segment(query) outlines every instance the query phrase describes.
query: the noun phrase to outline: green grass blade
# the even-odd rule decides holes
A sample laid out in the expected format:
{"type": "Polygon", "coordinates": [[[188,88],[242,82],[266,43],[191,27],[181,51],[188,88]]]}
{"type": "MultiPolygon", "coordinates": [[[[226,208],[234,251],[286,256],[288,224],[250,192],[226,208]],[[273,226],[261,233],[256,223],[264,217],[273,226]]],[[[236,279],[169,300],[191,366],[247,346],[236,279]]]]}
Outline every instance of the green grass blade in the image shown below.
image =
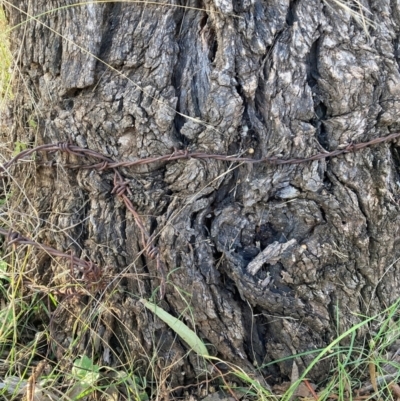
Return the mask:
{"type": "Polygon", "coordinates": [[[141,301],[147,309],[151,311],[158,317],[163,321],[184,341],[189,345],[191,349],[201,356],[205,357],[209,357],[208,351],[201,339],[197,335],[194,331],[187,327],[184,323],[173,316],[161,308],[154,304],[143,299],[141,301]]]}

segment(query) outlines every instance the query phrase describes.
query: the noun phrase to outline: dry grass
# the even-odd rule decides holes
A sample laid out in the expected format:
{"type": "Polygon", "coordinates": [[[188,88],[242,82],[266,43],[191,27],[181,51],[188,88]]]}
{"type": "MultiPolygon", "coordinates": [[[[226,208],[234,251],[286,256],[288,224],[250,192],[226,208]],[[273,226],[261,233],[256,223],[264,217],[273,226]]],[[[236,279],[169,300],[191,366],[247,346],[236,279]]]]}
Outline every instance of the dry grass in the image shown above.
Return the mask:
{"type": "Polygon", "coordinates": [[[4,105],[5,101],[11,97],[11,66],[12,58],[11,53],[9,49],[9,42],[7,32],[7,24],[4,11],[0,6],[0,72],[0,111],[3,110],[4,105]]]}

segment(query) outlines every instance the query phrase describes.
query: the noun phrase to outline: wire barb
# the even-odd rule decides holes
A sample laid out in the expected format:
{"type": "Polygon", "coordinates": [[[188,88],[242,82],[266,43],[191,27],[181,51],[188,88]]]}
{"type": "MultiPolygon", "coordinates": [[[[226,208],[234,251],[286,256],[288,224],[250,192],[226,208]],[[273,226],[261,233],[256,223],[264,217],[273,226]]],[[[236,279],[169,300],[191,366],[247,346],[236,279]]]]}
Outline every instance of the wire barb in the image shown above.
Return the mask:
{"type": "Polygon", "coordinates": [[[123,180],[122,177],[115,173],[114,178],[114,187],[111,192],[113,194],[115,194],[121,197],[126,194],[129,190],[129,182],[123,180]]]}

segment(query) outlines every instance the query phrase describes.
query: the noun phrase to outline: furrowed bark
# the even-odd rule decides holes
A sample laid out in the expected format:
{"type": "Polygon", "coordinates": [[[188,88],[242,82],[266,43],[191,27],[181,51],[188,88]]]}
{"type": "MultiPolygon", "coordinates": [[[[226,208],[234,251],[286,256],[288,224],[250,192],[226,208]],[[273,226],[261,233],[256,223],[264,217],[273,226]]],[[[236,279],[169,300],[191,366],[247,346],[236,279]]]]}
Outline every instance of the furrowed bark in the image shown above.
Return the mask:
{"type": "MultiPolygon", "coordinates": [[[[119,161],[171,153],[174,148],[226,154],[243,153],[254,148],[254,157],[303,157],[388,135],[399,130],[400,88],[398,49],[400,9],[390,0],[369,1],[374,26],[369,35],[334,2],[314,0],[282,1],[190,1],[185,9],[166,5],[111,3],[62,8],[73,1],[62,2],[38,0],[28,6],[28,1],[13,1],[5,7],[11,26],[47,10],[60,8],[30,21],[13,31],[12,46],[21,74],[15,86],[14,109],[10,109],[5,139],[42,144],[69,140],[119,161]],[[27,128],[33,119],[38,128],[27,128]]],[[[187,160],[121,169],[133,193],[131,200],[149,230],[155,237],[168,271],[166,294],[161,306],[196,329],[214,355],[247,368],[326,345],[338,334],[360,321],[360,316],[376,314],[399,297],[399,151],[396,144],[386,143],[335,158],[298,165],[240,165],[214,160],[187,160]],[[273,246],[275,254],[248,271],[273,246]]],[[[110,275],[125,274],[125,278],[113,283],[103,296],[110,310],[98,316],[98,330],[106,333],[98,349],[105,364],[115,365],[129,358],[140,360],[156,352],[167,366],[179,360],[169,374],[172,385],[190,382],[205,366],[194,355],[181,359],[188,350],[165,325],[144,309],[138,298],[148,299],[162,282],[154,261],[141,254],[140,231],[121,201],[111,195],[113,173],[32,166],[32,175],[25,180],[22,193],[15,185],[15,195],[16,225],[63,252],[72,249],[79,257],[86,256],[107,269],[110,275]]],[[[36,279],[46,284],[61,282],[68,265],[47,259],[35,269],[36,279]]],[[[69,315],[59,314],[54,323],[60,357],[74,335],[65,320],[69,315]]],[[[262,373],[290,377],[292,364],[290,360],[262,373]]],[[[321,363],[310,377],[319,380],[330,367],[321,363]]],[[[301,370],[310,363],[311,356],[295,360],[301,370]]],[[[90,314],[83,303],[72,306],[90,314]]],[[[56,161],[67,162],[66,156],[56,154],[56,161]]]]}

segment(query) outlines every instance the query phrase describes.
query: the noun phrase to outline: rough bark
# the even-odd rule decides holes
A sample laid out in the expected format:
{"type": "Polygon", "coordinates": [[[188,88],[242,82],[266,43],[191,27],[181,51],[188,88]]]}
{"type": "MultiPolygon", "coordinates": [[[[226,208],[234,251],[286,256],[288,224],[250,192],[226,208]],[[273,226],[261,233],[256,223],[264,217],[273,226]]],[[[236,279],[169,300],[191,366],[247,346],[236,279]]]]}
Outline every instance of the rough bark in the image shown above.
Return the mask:
{"type": "MultiPolygon", "coordinates": [[[[123,3],[94,4],[61,9],[24,24],[12,34],[13,51],[21,72],[13,112],[10,108],[8,138],[41,143],[70,140],[120,161],[170,153],[174,147],[229,154],[255,149],[255,156],[302,157],[396,132],[400,107],[400,81],[398,59],[400,4],[387,0],[370,0],[367,6],[376,25],[369,35],[336,4],[317,0],[280,1],[193,0],[183,5],[202,9],[123,3]],[[32,117],[37,123],[37,129],[25,128],[32,117]]],[[[269,166],[230,165],[226,162],[190,160],[122,170],[133,193],[132,200],[150,232],[157,234],[157,244],[170,274],[162,307],[196,329],[214,355],[248,368],[290,355],[323,346],[362,317],[379,312],[399,297],[399,189],[400,157],[397,145],[385,143],[356,153],[301,165],[269,166]]],[[[105,340],[99,344],[103,364],[115,365],[130,359],[141,361],[157,352],[166,367],[179,360],[170,373],[170,382],[183,384],[204,368],[194,355],[181,359],[188,350],[164,324],[143,308],[138,298],[149,298],[161,283],[155,263],[141,255],[140,233],[132,217],[119,200],[111,195],[113,173],[37,167],[24,184],[25,199],[14,208],[31,217],[17,222],[23,230],[55,248],[89,257],[117,277],[98,298],[108,305],[108,312],[99,312],[94,329],[105,340]]],[[[69,264],[44,259],[35,269],[36,280],[48,285],[63,281],[69,264]]],[[[55,314],[52,324],[59,359],[75,334],[64,310],[55,314]]],[[[70,1],[11,1],[16,6],[33,15],[74,2],[70,1]]],[[[27,19],[23,13],[7,5],[10,24],[15,25],[27,19]]],[[[291,362],[279,364],[276,375],[290,376],[291,362]]],[[[320,378],[329,366],[321,366],[311,377],[320,378]]],[[[312,356],[296,361],[300,367],[307,366],[312,356]]],[[[90,315],[83,303],[70,306],[90,315]]],[[[65,162],[65,155],[47,156],[65,162]]]]}

